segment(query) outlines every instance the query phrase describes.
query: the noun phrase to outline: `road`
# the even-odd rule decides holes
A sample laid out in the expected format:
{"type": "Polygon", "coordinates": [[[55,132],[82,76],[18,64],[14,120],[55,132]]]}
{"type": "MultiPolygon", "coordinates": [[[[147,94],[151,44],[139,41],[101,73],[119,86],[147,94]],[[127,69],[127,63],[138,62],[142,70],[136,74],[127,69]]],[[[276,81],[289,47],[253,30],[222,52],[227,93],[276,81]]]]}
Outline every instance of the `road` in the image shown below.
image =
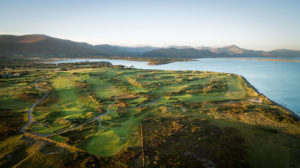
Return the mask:
{"type": "MultiPolygon", "coordinates": [[[[29,133],[37,136],[44,137],[48,137],[71,131],[74,130],[75,130],[85,125],[93,122],[100,119],[101,116],[107,115],[111,112],[110,108],[111,104],[112,106],[117,100],[116,94],[115,97],[114,102],[108,105],[107,108],[106,112],[101,114],[90,120],[85,123],[78,125],[74,127],[65,129],[49,134],[42,134],[26,131],[26,128],[31,125],[34,121],[32,114],[33,109],[38,105],[49,95],[50,91],[46,90],[48,91],[36,102],[31,106],[27,112],[28,117],[28,121],[20,130],[20,132],[25,133],[29,133]]],[[[132,109],[142,107],[149,106],[154,104],[158,102],[163,96],[162,96],[150,103],[144,104],[135,107],[131,107],[127,109],[132,109]]],[[[37,81],[35,81],[35,88],[39,90],[44,90],[38,87],[37,81]]],[[[38,81],[40,81],[39,79],[38,81]]]]}
{"type": "MultiPolygon", "coordinates": [[[[43,96],[42,98],[41,98],[31,106],[27,112],[28,117],[28,121],[20,130],[20,132],[24,133],[29,132],[25,130],[28,126],[32,124],[34,121],[32,117],[32,111],[34,108],[35,107],[43,101],[48,95],[50,91],[47,91],[43,96]]],[[[40,88],[39,88],[37,83],[35,80],[35,88],[39,90],[44,90],[40,88]]]]}

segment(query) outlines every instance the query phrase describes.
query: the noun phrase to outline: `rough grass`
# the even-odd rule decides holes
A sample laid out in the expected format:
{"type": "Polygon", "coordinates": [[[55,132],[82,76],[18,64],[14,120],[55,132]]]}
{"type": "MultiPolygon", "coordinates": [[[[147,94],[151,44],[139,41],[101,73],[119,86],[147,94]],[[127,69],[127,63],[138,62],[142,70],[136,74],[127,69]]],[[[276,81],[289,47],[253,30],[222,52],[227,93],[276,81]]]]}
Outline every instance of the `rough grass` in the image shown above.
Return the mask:
{"type": "MultiPolygon", "coordinates": [[[[291,117],[281,108],[277,108],[263,96],[256,93],[237,75],[221,73],[185,71],[166,71],[104,68],[90,69],[86,68],[63,72],[49,72],[48,85],[51,91],[47,99],[33,110],[33,117],[36,122],[30,126],[30,131],[43,134],[54,133],[60,130],[82,125],[79,128],[51,137],[55,141],[75,146],[93,155],[102,156],[106,161],[100,161],[95,158],[86,160],[83,164],[110,165],[111,158],[114,164],[122,163],[114,167],[126,164],[126,166],[141,167],[140,153],[143,140],[146,167],[168,166],[179,167],[203,167],[203,162],[211,161],[219,167],[282,167],[299,164],[296,158],[299,145],[299,137],[295,134],[299,129],[299,122],[291,117]],[[104,115],[92,123],[87,122],[100,114],[104,115]],[[255,119],[265,124],[254,123],[255,119]],[[260,99],[259,103],[251,100],[260,99]]],[[[24,97],[16,96],[16,92],[33,84],[16,84],[12,79],[2,85],[0,96],[0,109],[5,109],[26,117],[25,109],[30,107],[30,101],[25,101],[24,97]]],[[[16,136],[11,135],[12,139],[7,139],[0,144],[9,144],[0,146],[3,156],[14,151],[12,143],[18,144],[16,136]]],[[[48,147],[42,147],[35,153],[37,157],[44,158],[47,152],[42,150],[48,147]]],[[[32,158],[25,163],[40,163],[38,159],[32,158]]],[[[85,158],[78,155],[70,160],[85,158]]],[[[29,92],[34,94],[34,88],[30,88],[29,92]]],[[[33,74],[30,78],[38,77],[33,74]]],[[[50,153],[49,157],[55,155],[50,153]]],[[[13,115],[10,119],[15,119],[13,115]]]]}
{"type": "Polygon", "coordinates": [[[265,127],[260,127],[252,126],[245,124],[237,122],[230,122],[222,120],[209,119],[213,124],[223,128],[228,126],[237,128],[242,132],[247,144],[246,148],[248,155],[249,163],[254,167],[272,167],[277,168],[286,167],[287,163],[288,164],[294,163],[293,164],[297,163],[297,157],[299,157],[298,149],[300,145],[299,141],[292,136],[287,134],[282,134],[276,131],[276,129],[265,127]]]}

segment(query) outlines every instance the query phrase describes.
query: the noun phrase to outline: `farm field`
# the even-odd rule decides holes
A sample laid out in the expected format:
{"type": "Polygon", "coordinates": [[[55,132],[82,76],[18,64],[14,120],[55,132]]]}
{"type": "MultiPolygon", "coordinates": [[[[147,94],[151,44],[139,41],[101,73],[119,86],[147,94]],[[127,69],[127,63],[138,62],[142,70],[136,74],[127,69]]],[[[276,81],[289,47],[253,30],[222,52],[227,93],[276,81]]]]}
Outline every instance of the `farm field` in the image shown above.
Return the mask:
{"type": "Polygon", "coordinates": [[[58,70],[44,68],[40,69],[34,67],[9,70],[9,73],[22,73],[26,71],[25,75],[0,79],[0,135],[0,167],[64,167],[275,167],[296,167],[300,165],[300,121],[284,109],[274,104],[263,95],[257,93],[240,75],[214,72],[143,70],[116,66],[106,67],[94,67],[86,65],[81,67],[58,70]],[[33,122],[29,122],[29,111],[33,122]],[[30,110],[31,106],[37,102],[36,106],[30,110]]]}

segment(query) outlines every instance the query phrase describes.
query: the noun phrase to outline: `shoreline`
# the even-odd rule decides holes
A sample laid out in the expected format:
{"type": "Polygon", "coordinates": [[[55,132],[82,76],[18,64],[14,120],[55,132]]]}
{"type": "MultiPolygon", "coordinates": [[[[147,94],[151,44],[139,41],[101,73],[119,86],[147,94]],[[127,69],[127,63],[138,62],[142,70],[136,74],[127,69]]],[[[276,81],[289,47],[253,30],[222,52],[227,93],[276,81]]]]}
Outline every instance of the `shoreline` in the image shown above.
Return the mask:
{"type": "Polygon", "coordinates": [[[259,90],[255,88],[244,76],[240,75],[245,82],[246,82],[248,86],[254,90],[256,92],[261,95],[265,96],[269,101],[278,106],[289,112],[290,114],[294,116],[298,119],[300,119],[300,117],[297,113],[285,106],[276,102],[265,95],[258,91],[259,90]]]}
{"type": "Polygon", "coordinates": [[[194,59],[186,58],[147,58],[129,57],[89,57],[85,58],[78,57],[80,58],[49,58],[41,60],[39,60],[41,64],[42,63],[49,63],[54,62],[58,60],[62,60],[77,59],[96,59],[113,60],[119,60],[134,61],[138,61],[145,62],[149,65],[155,66],[158,65],[162,65],[176,62],[193,61],[194,61],[194,59]]]}
{"type": "Polygon", "coordinates": [[[288,62],[300,62],[300,60],[296,60],[290,59],[292,60],[284,59],[277,59],[263,58],[237,58],[231,57],[233,58],[226,58],[228,59],[232,59],[247,60],[262,61],[273,61],[288,62]]]}
{"type": "MultiPolygon", "coordinates": [[[[242,78],[247,84],[247,85],[259,94],[265,96],[269,101],[278,106],[282,108],[290,113],[298,119],[300,120],[300,114],[297,113],[285,106],[271,99],[259,91],[243,76],[239,74],[238,75],[242,77],[242,78]]],[[[120,60],[137,61],[142,61],[140,60],[132,60],[124,59],[108,58],[51,58],[46,60],[56,60],[73,59],[98,59],[115,60],[120,60]]],[[[146,61],[143,62],[148,62],[148,66],[150,62],[146,61]]],[[[236,59],[234,58],[227,58],[230,59],[236,59]]],[[[153,65],[151,66],[155,66],[157,65],[153,65]]],[[[238,59],[240,58],[235,58],[238,59]]],[[[202,70],[197,70],[200,71],[202,70]]],[[[215,71],[210,71],[213,72],[215,71]]],[[[248,60],[247,58],[246,60],[248,60]]],[[[160,65],[159,63],[158,65],[160,65]]]]}

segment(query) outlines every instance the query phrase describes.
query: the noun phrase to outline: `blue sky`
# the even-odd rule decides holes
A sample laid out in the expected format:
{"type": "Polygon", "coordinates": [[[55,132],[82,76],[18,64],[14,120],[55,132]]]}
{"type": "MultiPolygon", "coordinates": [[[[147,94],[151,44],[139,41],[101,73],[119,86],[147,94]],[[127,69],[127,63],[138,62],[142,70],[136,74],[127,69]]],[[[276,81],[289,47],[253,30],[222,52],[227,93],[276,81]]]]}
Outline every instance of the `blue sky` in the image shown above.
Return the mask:
{"type": "Polygon", "coordinates": [[[14,34],[18,35],[27,34],[46,34],[50,36],[78,41],[88,42],[94,44],[101,44],[105,43],[130,46],[141,45],[165,46],[172,45],[209,46],[224,46],[234,44],[244,48],[252,49],[269,50],[281,48],[294,49],[300,50],[300,0],[184,0],[180,1],[176,0],[97,0],[23,0],[0,0],[0,34],[14,34]]]}

